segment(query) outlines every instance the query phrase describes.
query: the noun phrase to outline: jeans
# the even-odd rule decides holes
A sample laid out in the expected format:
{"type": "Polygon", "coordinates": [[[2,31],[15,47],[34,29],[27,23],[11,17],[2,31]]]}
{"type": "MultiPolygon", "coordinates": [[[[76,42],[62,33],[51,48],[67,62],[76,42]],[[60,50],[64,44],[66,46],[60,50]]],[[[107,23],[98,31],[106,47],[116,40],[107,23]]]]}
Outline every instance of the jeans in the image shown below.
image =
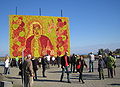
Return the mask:
{"type": "Polygon", "coordinates": [[[94,72],[94,67],[93,63],[95,62],[91,61],[89,63],[89,72],[94,72]]]}
{"type": "Polygon", "coordinates": [[[75,67],[77,65],[74,63],[72,63],[71,66],[71,73],[73,71],[74,74],[76,69],[75,67]]]}
{"type": "Polygon", "coordinates": [[[62,68],[62,73],[60,81],[62,81],[65,71],[66,70],[68,82],[70,82],[69,72],[68,67],[67,65],[66,67],[62,68]]]}
{"type": "Polygon", "coordinates": [[[10,70],[9,67],[4,67],[4,74],[10,74],[10,70]]]}

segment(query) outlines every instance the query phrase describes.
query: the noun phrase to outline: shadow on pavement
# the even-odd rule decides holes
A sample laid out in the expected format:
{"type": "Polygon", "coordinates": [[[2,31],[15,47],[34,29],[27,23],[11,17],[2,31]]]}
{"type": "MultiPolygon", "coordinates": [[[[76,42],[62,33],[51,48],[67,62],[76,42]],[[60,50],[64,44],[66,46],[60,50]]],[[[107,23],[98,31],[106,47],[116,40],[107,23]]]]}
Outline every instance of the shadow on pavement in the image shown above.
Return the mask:
{"type": "Polygon", "coordinates": [[[116,83],[112,84],[108,84],[108,85],[115,86],[120,86],[120,83],[116,83]]]}
{"type": "Polygon", "coordinates": [[[12,79],[20,79],[22,78],[16,77],[7,77],[5,78],[12,79]]]}
{"type": "Polygon", "coordinates": [[[43,78],[43,76],[36,76],[39,78],[43,78]]]}
{"type": "Polygon", "coordinates": [[[85,80],[99,80],[98,75],[95,75],[91,74],[93,75],[89,74],[84,74],[83,77],[85,80]]]}
{"type": "MultiPolygon", "coordinates": [[[[88,74],[83,74],[83,79],[86,80],[99,80],[98,75],[88,74]]],[[[71,77],[71,79],[79,79],[79,73],[76,77],[76,75],[71,77]]]]}
{"type": "Polygon", "coordinates": [[[62,73],[62,71],[50,71],[47,73],[62,73]]]}
{"type": "Polygon", "coordinates": [[[35,80],[36,81],[47,82],[61,82],[58,80],[51,80],[43,79],[45,80],[39,79],[35,80]]]}

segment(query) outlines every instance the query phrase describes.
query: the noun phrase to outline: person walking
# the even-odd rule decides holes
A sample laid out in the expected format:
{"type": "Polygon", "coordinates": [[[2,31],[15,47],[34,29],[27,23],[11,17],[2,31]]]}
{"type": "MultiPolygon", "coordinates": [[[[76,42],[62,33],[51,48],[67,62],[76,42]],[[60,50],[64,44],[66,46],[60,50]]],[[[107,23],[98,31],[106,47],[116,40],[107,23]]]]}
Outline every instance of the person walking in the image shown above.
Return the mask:
{"type": "Polygon", "coordinates": [[[103,70],[105,66],[105,63],[102,57],[102,55],[99,55],[98,66],[99,78],[101,81],[101,78],[104,79],[104,71],[103,70]]]}
{"type": "Polygon", "coordinates": [[[79,72],[79,82],[82,81],[82,83],[86,83],[83,81],[82,75],[83,76],[82,72],[83,74],[83,69],[85,65],[87,69],[87,65],[84,60],[83,56],[79,56],[77,60],[76,65],[77,72],[79,72]]]}
{"type": "Polygon", "coordinates": [[[33,71],[33,67],[31,59],[33,57],[29,54],[28,56],[27,54],[27,58],[24,62],[23,64],[23,68],[24,82],[24,87],[32,87],[33,79],[34,76],[33,71]]]}
{"type": "Polygon", "coordinates": [[[72,83],[70,81],[69,72],[68,67],[69,69],[69,57],[67,56],[68,54],[68,52],[65,52],[65,55],[61,57],[61,64],[62,72],[60,80],[61,83],[66,69],[67,76],[68,82],[68,83],[72,83]]]}

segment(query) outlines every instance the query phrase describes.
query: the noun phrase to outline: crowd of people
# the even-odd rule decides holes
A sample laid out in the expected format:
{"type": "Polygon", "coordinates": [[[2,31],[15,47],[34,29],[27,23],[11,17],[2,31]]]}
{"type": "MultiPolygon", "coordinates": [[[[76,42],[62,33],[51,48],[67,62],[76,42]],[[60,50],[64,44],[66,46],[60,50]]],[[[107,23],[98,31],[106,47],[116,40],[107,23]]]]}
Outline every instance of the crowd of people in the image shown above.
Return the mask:
{"type": "MultiPolygon", "coordinates": [[[[58,56],[56,57],[48,55],[42,56],[44,57],[37,58],[31,57],[33,56],[29,54],[25,59],[20,58],[20,60],[17,56],[13,65],[12,63],[13,63],[12,59],[9,59],[9,56],[6,56],[4,70],[4,74],[10,74],[10,64],[13,67],[14,64],[17,66],[15,67],[19,67],[19,75],[21,76],[24,87],[31,87],[33,82],[34,81],[38,79],[37,76],[37,70],[40,68],[42,68],[42,76],[46,78],[47,76],[45,72],[46,72],[46,69],[50,69],[50,63],[53,66],[57,65],[59,69],[61,65],[61,67],[62,71],[60,79],[60,83],[61,81],[62,83],[65,72],[66,72],[67,76],[67,82],[70,83],[71,83],[70,77],[70,73],[79,73],[79,82],[85,83],[82,77],[83,77],[83,75],[84,65],[89,71],[90,72],[94,72],[94,65],[95,57],[96,57],[92,52],[88,54],[89,62],[89,67],[86,63],[85,59],[83,55],[76,55],[74,54],[70,56],[68,56],[68,52],[64,52],[66,53],[61,57],[58,56]]],[[[102,54],[98,54],[98,66],[99,78],[100,80],[105,78],[104,75],[104,68],[107,68],[108,72],[108,78],[113,78],[115,74],[115,67],[116,67],[115,63],[116,59],[112,53],[112,52],[109,53],[104,55],[102,54]]]]}

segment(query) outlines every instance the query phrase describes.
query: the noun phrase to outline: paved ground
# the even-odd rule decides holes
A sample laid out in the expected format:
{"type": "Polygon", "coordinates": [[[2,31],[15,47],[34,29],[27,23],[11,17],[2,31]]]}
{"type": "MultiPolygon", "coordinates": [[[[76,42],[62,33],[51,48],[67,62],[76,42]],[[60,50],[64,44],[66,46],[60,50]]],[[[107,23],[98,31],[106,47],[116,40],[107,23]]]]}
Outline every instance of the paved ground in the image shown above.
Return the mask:
{"type": "MultiPolygon", "coordinates": [[[[66,74],[65,75],[63,81],[65,82],[59,82],[61,74],[61,68],[57,68],[57,66],[51,66],[51,68],[47,70],[46,75],[47,73],[47,78],[43,78],[42,75],[41,71],[42,73],[41,67],[38,71],[38,80],[36,81],[34,81],[33,87],[120,87],[120,59],[117,59],[116,66],[117,64],[116,72],[116,76],[113,77],[115,78],[107,78],[107,71],[106,69],[104,70],[105,78],[104,80],[99,80],[98,76],[97,67],[97,60],[95,63],[95,72],[93,73],[89,73],[88,70],[85,69],[83,75],[83,79],[84,77],[85,84],[83,84],[79,82],[78,81],[78,77],[79,73],[71,73],[71,82],[73,83],[67,83],[66,74]]],[[[22,87],[21,77],[19,76],[18,75],[19,69],[14,67],[15,68],[11,68],[11,74],[7,75],[8,79],[14,82],[14,87],[22,87]]],[[[3,68],[4,67],[0,66],[0,73],[3,73],[3,68]]],[[[87,59],[86,62],[88,63],[87,59]]]]}

